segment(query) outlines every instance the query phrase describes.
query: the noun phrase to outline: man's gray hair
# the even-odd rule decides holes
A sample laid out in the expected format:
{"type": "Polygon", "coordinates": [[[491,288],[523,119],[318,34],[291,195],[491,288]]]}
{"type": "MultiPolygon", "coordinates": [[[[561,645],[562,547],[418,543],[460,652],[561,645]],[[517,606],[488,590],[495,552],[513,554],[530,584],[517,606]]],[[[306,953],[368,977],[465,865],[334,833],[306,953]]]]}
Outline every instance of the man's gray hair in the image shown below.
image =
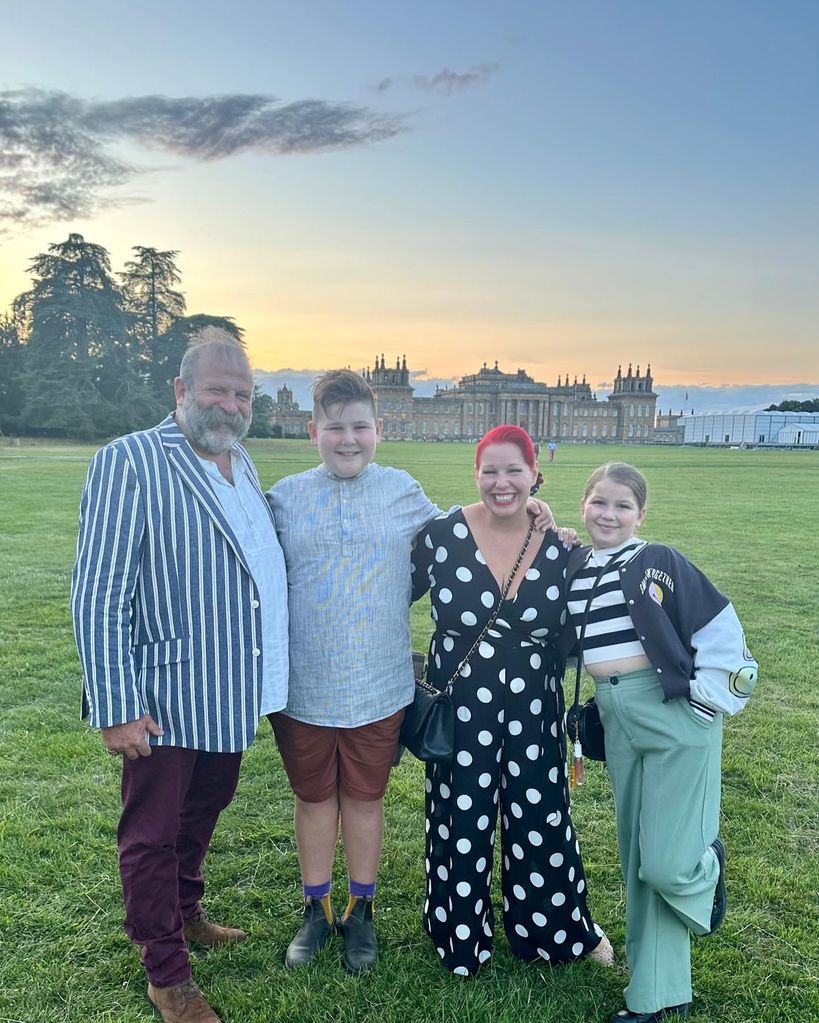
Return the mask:
{"type": "Polygon", "coordinates": [[[179,375],[186,389],[191,389],[194,385],[195,378],[201,358],[209,353],[221,356],[234,367],[252,376],[250,364],[244,349],[236,338],[223,328],[208,325],[192,337],[180,364],[179,375]]]}

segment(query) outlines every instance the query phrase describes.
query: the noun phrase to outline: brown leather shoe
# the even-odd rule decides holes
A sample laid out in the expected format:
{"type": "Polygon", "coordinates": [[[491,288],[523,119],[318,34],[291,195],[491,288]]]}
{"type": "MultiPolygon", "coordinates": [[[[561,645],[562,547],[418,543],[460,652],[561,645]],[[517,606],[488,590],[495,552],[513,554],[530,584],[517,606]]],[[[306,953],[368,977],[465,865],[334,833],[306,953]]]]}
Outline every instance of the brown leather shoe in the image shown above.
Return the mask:
{"type": "Polygon", "coordinates": [[[223,1023],[209,1005],[194,982],[190,980],[179,985],[168,987],[157,987],[149,983],[148,988],[148,997],[158,1011],[166,1023],[223,1023]]]}
{"type": "Polygon", "coordinates": [[[226,927],[217,924],[209,920],[204,912],[184,922],[183,935],[187,942],[194,942],[204,946],[219,946],[244,941],[247,936],[246,932],[236,928],[226,927]]]}

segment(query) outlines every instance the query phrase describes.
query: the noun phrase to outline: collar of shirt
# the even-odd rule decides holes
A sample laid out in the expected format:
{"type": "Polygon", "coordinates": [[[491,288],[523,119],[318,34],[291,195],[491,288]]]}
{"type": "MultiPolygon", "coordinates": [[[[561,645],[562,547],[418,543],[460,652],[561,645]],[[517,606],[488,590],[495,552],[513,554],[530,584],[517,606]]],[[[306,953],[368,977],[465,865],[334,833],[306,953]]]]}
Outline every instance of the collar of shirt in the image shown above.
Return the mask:
{"type": "Polygon", "coordinates": [[[370,462],[357,476],[351,477],[339,477],[334,474],[322,463],[316,467],[317,473],[324,478],[334,482],[351,485],[366,478],[373,468],[376,463],[370,462]]]}
{"type": "Polygon", "coordinates": [[[593,567],[601,567],[610,561],[613,561],[619,553],[628,550],[631,557],[624,559],[627,561],[631,559],[638,550],[645,546],[645,542],[636,537],[631,537],[630,539],[614,547],[596,550],[592,549],[589,554],[586,564],[593,567]]]}
{"type": "MultiPolygon", "coordinates": [[[[197,454],[197,457],[204,470],[213,481],[221,485],[231,487],[234,485],[223,476],[215,462],[197,454]]],[[[246,471],[240,455],[232,448],[229,453],[231,458],[231,470],[235,480],[238,473],[246,471]]]]}

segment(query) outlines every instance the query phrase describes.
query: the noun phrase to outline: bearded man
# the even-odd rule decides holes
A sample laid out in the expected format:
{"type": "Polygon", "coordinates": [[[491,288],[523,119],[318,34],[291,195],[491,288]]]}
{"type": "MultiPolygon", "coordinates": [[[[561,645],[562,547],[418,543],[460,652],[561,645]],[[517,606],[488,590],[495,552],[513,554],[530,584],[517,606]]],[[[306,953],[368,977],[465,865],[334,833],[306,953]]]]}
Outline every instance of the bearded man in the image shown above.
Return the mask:
{"type": "Polygon", "coordinates": [[[72,578],[72,614],[84,676],[84,708],[110,754],[122,757],[122,812],[117,835],[127,936],[141,946],[149,997],[167,1023],[219,1023],[219,1019],[192,980],[187,941],[213,946],[244,940],[245,932],[210,922],[201,906],[204,888],[201,866],[219,815],[235,794],[242,752],[252,742],[260,716],[284,708],[287,698],[287,595],[284,560],[272,518],[250,458],[239,443],[250,425],[253,384],[250,366],[241,346],[226,333],[208,337],[187,349],[174,385],[178,408],[155,428],[119,438],[98,451],[90,465],[82,498],[77,556],[72,578]]]}

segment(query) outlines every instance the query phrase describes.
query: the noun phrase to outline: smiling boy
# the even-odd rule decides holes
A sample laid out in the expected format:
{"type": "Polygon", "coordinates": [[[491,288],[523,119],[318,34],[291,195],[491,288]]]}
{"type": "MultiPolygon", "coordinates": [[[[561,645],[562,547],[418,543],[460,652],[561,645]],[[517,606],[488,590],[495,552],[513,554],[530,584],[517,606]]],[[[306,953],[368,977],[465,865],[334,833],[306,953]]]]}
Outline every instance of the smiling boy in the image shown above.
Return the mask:
{"type": "Polygon", "coordinates": [[[295,832],[303,883],[304,907],[301,925],[285,956],[288,968],[309,963],[338,925],[343,937],[345,970],[355,974],[372,967],[378,955],[372,919],[374,894],[384,832],[383,799],[397,747],[404,708],[412,701],[414,689],[408,610],[410,599],[410,547],[415,534],[440,511],[406,472],[372,462],[382,429],[370,387],[360,375],[342,369],[328,373],[316,381],[310,436],[321,458],[320,466],[282,480],[267,493],[287,563],[291,635],[289,697],[285,710],[269,717],[295,797],[295,832]],[[340,819],[350,896],[339,926],[330,899],[331,876],[340,819]]]}

